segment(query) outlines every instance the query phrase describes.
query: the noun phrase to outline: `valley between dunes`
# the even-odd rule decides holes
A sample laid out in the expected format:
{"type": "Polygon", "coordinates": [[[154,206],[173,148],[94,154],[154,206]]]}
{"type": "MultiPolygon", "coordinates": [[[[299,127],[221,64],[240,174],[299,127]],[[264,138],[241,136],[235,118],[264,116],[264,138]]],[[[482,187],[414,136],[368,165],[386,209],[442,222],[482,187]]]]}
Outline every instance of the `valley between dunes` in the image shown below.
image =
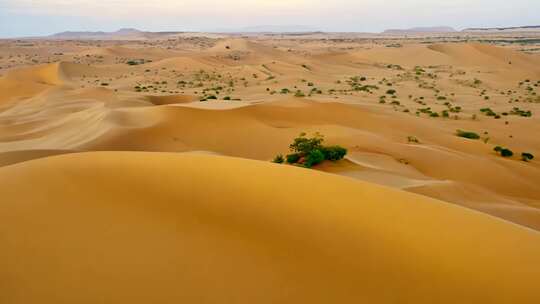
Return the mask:
{"type": "Polygon", "coordinates": [[[37,41],[23,48],[17,40],[0,42],[0,303],[217,303],[539,303],[536,280],[540,273],[540,163],[537,158],[526,162],[519,157],[524,151],[540,158],[540,89],[540,57],[507,47],[476,43],[429,43],[364,40],[210,38],[125,42],[37,41]],[[343,161],[323,163],[312,170],[270,163],[276,154],[286,154],[293,139],[302,132],[323,134],[327,143],[346,147],[349,153],[343,161]],[[505,159],[492,150],[496,145],[513,149],[515,156],[505,159]],[[479,140],[455,136],[458,129],[479,133],[479,140]]]}

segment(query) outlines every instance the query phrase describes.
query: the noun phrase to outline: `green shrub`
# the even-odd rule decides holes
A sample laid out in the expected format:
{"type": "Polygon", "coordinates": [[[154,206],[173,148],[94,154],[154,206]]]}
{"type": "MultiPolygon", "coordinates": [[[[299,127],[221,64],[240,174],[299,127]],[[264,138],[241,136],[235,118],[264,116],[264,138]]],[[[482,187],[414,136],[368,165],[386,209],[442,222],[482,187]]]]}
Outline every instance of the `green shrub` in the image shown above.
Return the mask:
{"type": "Polygon", "coordinates": [[[322,152],[324,155],[325,160],[336,161],[343,159],[347,153],[347,149],[344,148],[340,146],[327,146],[322,148],[322,152]]]}
{"type": "Polygon", "coordinates": [[[316,165],[324,161],[325,159],[325,155],[318,149],[316,149],[311,151],[306,156],[304,165],[306,168],[310,168],[314,165],[316,165]]]}
{"type": "Polygon", "coordinates": [[[300,133],[299,137],[295,138],[293,142],[289,147],[291,151],[299,153],[306,155],[313,150],[322,148],[322,143],[324,140],[322,135],[318,133],[315,133],[314,137],[310,138],[306,138],[307,133],[300,133]]]}
{"type": "Polygon", "coordinates": [[[512,157],[514,153],[511,150],[504,148],[500,151],[501,156],[504,157],[512,157]]]}
{"type": "Polygon", "coordinates": [[[301,157],[302,156],[298,153],[287,154],[286,159],[287,163],[292,164],[297,164],[301,157]]]}
{"type": "Polygon", "coordinates": [[[459,137],[467,138],[468,139],[472,139],[477,140],[475,139],[480,139],[480,136],[476,133],[468,131],[458,130],[457,129],[456,134],[459,137]]]}
{"type": "Polygon", "coordinates": [[[408,143],[420,143],[420,141],[414,136],[409,136],[407,137],[408,143]]]}
{"type": "MultiPolygon", "coordinates": [[[[286,162],[290,164],[298,164],[303,166],[309,168],[322,162],[325,160],[337,161],[343,159],[348,152],[345,148],[338,146],[323,146],[322,144],[324,140],[323,136],[317,132],[313,137],[307,137],[305,133],[301,133],[293,142],[289,147],[289,148],[293,153],[286,155],[286,162]]],[[[275,162],[280,160],[277,156],[273,161],[275,162]]]]}
{"type": "Polygon", "coordinates": [[[503,157],[511,157],[515,154],[512,151],[506,148],[500,146],[496,146],[494,149],[494,151],[498,153],[503,157]]]}
{"type": "Polygon", "coordinates": [[[285,160],[282,154],[277,155],[275,158],[274,158],[272,162],[280,164],[284,163],[285,160]]]}
{"type": "Polygon", "coordinates": [[[522,156],[522,160],[526,162],[530,161],[534,159],[534,155],[530,153],[524,152],[520,155],[522,156]]]}

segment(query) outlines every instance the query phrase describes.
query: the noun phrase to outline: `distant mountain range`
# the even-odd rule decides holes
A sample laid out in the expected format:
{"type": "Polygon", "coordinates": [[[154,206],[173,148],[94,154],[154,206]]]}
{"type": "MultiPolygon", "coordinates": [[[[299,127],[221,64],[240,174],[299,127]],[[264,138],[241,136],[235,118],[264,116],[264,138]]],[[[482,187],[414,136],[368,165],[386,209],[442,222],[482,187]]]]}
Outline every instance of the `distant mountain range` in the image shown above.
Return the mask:
{"type": "MultiPolygon", "coordinates": [[[[54,34],[46,37],[47,38],[60,39],[110,39],[140,39],[163,36],[180,34],[185,33],[180,31],[162,32],[156,32],[142,31],[131,28],[124,28],[114,32],[94,31],[67,31],[54,34]]],[[[205,33],[313,33],[317,30],[306,26],[295,25],[285,26],[263,25],[265,26],[258,26],[233,29],[220,29],[204,32],[205,33]]]]}
{"type": "Polygon", "coordinates": [[[124,28],[114,32],[92,31],[67,31],[59,33],[54,34],[49,36],[50,38],[63,39],[98,39],[120,37],[133,36],[137,36],[141,34],[146,33],[136,29],[130,28],[124,28]]]}
{"type": "Polygon", "coordinates": [[[533,26],[529,26],[509,27],[502,27],[482,28],[467,28],[462,31],[540,31],[540,25],[535,25],[533,26]]]}
{"type": "MultiPolygon", "coordinates": [[[[190,34],[182,31],[160,32],[156,32],[142,31],[132,28],[124,28],[114,32],[96,31],[67,31],[51,35],[43,38],[62,39],[81,39],[110,40],[149,39],[169,36],[174,37],[183,34],[190,34]]],[[[307,34],[314,33],[323,33],[316,29],[307,26],[297,25],[282,26],[272,25],[265,25],[261,26],[257,26],[234,29],[226,29],[207,31],[200,33],[237,33],[241,34],[274,33],[285,33],[283,34],[303,33],[307,34]]],[[[406,29],[390,29],[386,30],[381,34],[398,35],[416,34],[429,33],[458,33],[454,28],[447,26],[437,26],[433,27],[417,27],[406,29]]],[[[540,24],[533,26],[505,27],[467,28],[460,32],[501,32],[540,31],[540,24]]]]}

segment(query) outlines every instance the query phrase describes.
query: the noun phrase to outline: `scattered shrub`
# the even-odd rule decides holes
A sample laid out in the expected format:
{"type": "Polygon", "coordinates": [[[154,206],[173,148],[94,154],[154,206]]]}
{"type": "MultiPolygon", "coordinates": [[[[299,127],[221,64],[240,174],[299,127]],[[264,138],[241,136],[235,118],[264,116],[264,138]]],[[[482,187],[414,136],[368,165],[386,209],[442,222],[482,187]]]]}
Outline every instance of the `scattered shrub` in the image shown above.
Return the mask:
{"type": "Polygon", "coordinates": [[[514,107],[512,111],[509,114],[513,115],[517,115],[523,117],[530,117],[532,116],[532,112],[530,111],[521,110],[520,108],[516,107],[514,107]]]}
{"type": "MultiPolygon", "coordinates": [[[[343,159],[348,152],[345,148],[338,146],[323,146],[322,144],[324,140],[323,136],[317,132],[312,138],[307,137],[305,133],[301,133],[293,142],[289,147],[289,148],[292,153],[286,156],[286,162],[290,164],[296,164],[301,165],[307,168],[310,168],[315,165],[319,164],[325,160],[335,161],[343,159]]],[[[278,160],[279,154],[274,160],[275,163],[278,160]]]]}
{"type": "Polygon", "coordinates": [[[275,158],[274,158],[272,162],[280,164],[284,163],[285,160],[282,154],[277,155],[275,158]]]}
{"type": "Polygon", "coordinates": [[[324,161],[325,159],[325,155],[318,149],[316,149],[311,151],[306,155],[304,165],[306,168],[310,168],[314,165],[316,165],[324,161]]]}
{"type": "Polygon", "coordinates": [[[506,148],[500,146],[496,146],[494,149],[494,151],[498,153],[503,157],[511,157],[513,156],[513,152],[510,150],[506,148]]]}
{"type": "Polygon", "coordinates": [[[329,146],[325,147],[321,147],[323,148],[321,150],[324,155],[325,160],[336,161],[343,159],[347,153],[346,149],[340,146],[329,146]]]}
{"type": "Polygon", "coordinates": [[[298,90],[297,90],[294,96],[297,97],[305,97],[305,95],[302,91],[298,90]]]}
{"type": "Polygon", "coordinates": [[[524,151],[521,155],[523,161],[527,162],[532,160],[534,159],[534,155],[530,153],[525,152],[524,151]]]}
{"type": "Polygon", "coordinates": [[[287,163],[292,164],[298,163],[301,157],[299,153],[298,153],[287,154],[286,159],[287,163]]]}
{"type": "Polygon", "coordinates": [[[299,137],[295,138],[293,142],[289,147],[291,151],[306,155],[311,151],[316,149],[320,149],[324,140],[322,135],[318,133],[315,133],[314,137],[310,138],[306,138],[307,133],[300,133],[299,137]]]}
{"type": "Polygon", "coordinates": [[[421,142],[414,136],[409,136],[407,137],[408,143],[417,143],[417,144],[421,142]]]}
{"type": "Polygon", "coordinates": [[[459,137],[467,138],[468,139],[472,139],[477,140],[475,139],[480,139],[480,136],[476,133],[468,131],[458,130],[457,129],[456,134],[459,137]]]}

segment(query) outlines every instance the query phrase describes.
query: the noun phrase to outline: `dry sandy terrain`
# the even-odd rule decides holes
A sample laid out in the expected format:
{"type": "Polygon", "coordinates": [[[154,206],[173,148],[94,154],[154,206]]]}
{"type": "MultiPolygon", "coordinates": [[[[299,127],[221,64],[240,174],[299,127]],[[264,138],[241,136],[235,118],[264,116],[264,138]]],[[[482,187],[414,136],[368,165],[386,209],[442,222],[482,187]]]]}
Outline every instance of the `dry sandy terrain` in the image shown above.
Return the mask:
{"type": "Polygon", "coordinates": [[[315,35],[308,37],[270,36],[230,37],[186,35],[167,39],[110,40],[0,40],[0,303],[461,303],[540,303],[536,280],[540,274],[540,142],[540,44],[511,42],[513,37],[444,38],[340,37],[315,35]],[[345,160],[321,164],[312,170],[270,163],[275,154],[287,154],[290,142],[301,132],[324,134],[327,143],[345,146],[349,152],[345,160]],[[514,151],[513,157],[502,157],[493,150],[497,145],[514,151]],[[457,130],[475,132],[480,139],[457,137],[457,130]],[[538,157],[528,162],[521,159],[522,152],[538,157]]]}

